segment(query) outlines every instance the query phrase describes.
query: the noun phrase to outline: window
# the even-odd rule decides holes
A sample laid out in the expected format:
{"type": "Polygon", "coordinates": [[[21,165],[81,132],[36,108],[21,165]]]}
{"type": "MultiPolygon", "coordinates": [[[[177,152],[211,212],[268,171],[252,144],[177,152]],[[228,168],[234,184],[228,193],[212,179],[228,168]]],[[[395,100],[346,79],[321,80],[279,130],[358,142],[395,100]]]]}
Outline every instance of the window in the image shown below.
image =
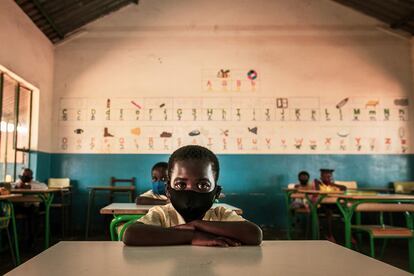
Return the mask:
{"type": "Polygon", "coordinates": [[[32,90],[25,87],[6,73],[0,72],[0,160],[0,182],[8,182],[15,181],[22,167],[29,167],[30,140],[31,136],[32,93],[32,90]]]}

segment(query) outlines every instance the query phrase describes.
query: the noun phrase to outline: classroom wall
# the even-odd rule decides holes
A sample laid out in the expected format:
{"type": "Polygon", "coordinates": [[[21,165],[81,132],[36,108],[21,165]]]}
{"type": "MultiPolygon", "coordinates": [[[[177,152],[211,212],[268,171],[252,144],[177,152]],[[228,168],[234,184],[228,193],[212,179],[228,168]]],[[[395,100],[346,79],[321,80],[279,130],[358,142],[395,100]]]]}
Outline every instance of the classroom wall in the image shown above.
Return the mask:
{"type": "MultiPolygon", "coordinates": [[[[139,192],[149,189],[149,171],[152,164],[160,160],[167,160],[167,154],[113,153],[88,154],[81,148],[75,153],[63,153],[61,146],[61,131],[66,131],[59,120],[61,99],[90,99],[105,102],[108,98],[157,97],[166,98],[189,97],[230,97],[244,99],[263,97],[296,97],[341,98],[347,97],[384,98],[412,98],[413,83],[410,41],[385,33],[377,28],[380,22],[327,0],[311,1],[302,0],[284,1],[237,1],[141,0],[138,6],[131,5],[84,27],[77,35],[56,47],[53,107],[53,148],[50,175],[54,177],[70,177],[75,182],[76,228],[82,228],[87,198],[87,187],[109,183],[109,177],[137,177],[139,192]],[[255,68],[260,72],[260,91],[253,93],[207,94],[202,91],[202,72],[206,69],[255,68]]],[[[219,154],[223,170],[220,179],[227,197],[224,201],[243,207],[247,218],[262,225],[285,227],[285,210],[281,188],[294,181],[299,170],[309,170],[313,178],[317,177],[319,167],[335,167],[337,180],[356,180],[363,186],[387,187],[391,181],[413,179],[413,154],[368,154],[328,153],[322,154],[262,153],[234,154],[219,154]]],[[[408,134],[412,134],[412,128],[404,121],[408,134]]],[[[74,122],[72,131],[80,126],[74,122]]],[[[313,128],[307,128],[303,131],[311,132],[313,128]]],[[[99,204],[105,204],[103,197],[99,204]]],[[[85,122],[85,128],[91,125],[85,122]]]]}
{"type": "Polygon", "coordinates": [[[48,39],[27,16],[13,0],[2,0],[0,3],[0,65],[4,67],[21,78],[29,88],[34,89],[33,101],[32,132],[32,137],[31,146],[34,151],[51,151],[51,133],[52,129],[51,124],[53,95],[54,53],[54,48],[52,44],[48,39]],[[39,114],[41,114],[41,123],[39,123],[39,114]],[[41,106],[41,113],[38,111],[41,106]]]}

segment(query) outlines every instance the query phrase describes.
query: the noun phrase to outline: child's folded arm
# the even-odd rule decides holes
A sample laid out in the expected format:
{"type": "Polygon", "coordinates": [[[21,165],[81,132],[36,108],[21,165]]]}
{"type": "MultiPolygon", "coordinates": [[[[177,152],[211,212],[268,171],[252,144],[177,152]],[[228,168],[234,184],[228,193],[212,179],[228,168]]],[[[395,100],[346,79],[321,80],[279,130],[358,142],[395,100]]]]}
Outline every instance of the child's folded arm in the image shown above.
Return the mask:
{"type": "Polygon", "coordinates": [[[188,229],[164,228],[159,226],[149,225],[138,222],[129,226],[125,232],[123,240],[124,244],[130,246],[153,246],[176,245],[181,245],[188,244],[204,246],[217,246],[221,247],[238,246],[238,242],[226,237],[222,237],[215,235],[199,231],[188,229]]]}
{"type": "Polygon", "coordinates": [[[197,220],[190,223],[194,226],[195,230],[206,232],[212,234],[229,238],[235,240],[239,241],[245,245],[257,245],[261,244],[262,238],[262,230],[255,224],[246,220],[247,221],[207,221],[197,220]]]}
{"type": "Polygon", "coordinates": [[[124,236],[123,241],[126,245],[133,246],[149,246],[176,245],[191,244],[192,238],[193,240],[194,231],[190,230],[186,230],[169,228],[164,228],[159,226],[149,225],[138,222],[129,226],[126,230],[124,236]]]}

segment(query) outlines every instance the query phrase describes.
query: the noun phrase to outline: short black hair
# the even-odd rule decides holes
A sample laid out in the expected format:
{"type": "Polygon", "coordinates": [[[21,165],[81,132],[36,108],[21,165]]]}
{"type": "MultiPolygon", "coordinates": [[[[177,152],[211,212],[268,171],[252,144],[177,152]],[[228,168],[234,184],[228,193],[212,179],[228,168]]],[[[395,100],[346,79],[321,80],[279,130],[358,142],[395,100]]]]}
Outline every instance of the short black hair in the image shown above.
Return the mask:
{"type": "Polygon", "coordinates": [[[302,175],[306,175],[309,179],[310,177],[310,176],[308,172],[306,171],[301,171],[300,173],[299,171],[298,178],[302,175]]]}
{"type": "Polygon", "coordinates": [[[214,176],[216,183],[219,177],[219,162],[217,156],[213,152],[206,148],[201,146],[195,145],[188,145],[180,148],[173,152],[169,159],[168,164],[168,175],[170,179],[171,177],[174,166],[177,161],[192,160],[200,160],[207,161],[211,163],[214,176]]]}
{"type": "Polygon", "coordinates": [[[33,175],[33,171],[29,168],[22,168],[22,173],[27,172],[28,172],[32,175],[33,175]]]}
{"type": "Polygon", "coordinates": [[[167,170],[168,168],[168,163],[166,162],[159,162],[157,163],[152,167],[151,172],[152,172],[157,169],[158,169],[158,168],[167,170]]]}

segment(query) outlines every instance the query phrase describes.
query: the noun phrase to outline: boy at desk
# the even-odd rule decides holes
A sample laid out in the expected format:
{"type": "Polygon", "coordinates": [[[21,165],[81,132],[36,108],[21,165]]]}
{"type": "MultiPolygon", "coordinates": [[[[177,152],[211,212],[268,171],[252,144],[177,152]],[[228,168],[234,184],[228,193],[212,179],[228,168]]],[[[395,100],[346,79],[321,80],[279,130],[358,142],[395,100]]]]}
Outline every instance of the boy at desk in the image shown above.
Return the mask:
{"type": "Polygon", "coordinates": [[[233,211],[222,207],[211,208],[215,199],[219,196],[221,189],[217,184],[219,173],[219,163],[215,154],[206,148],[200,146],[190,145],[178,149],[171,155],[168,164],[168,177],[167,196],[172,203],[161,206],[156,206],[150,209],[147,215],[139,219],[136,223],[129,226],[126,230],[124,237],[124,244],[132,246],[146,246],[177,245],[188,244],[204,246],[218,246],[223,247],[245,245],[259,245],[262,240],[262,231],[257,225],[244,219],[233,211]]]}
{"type": "Polygon", "coordinates": [[[43,190],[47,189],[48,188],[46,184],[42,183],[39,182],[33,179],[33,174],[32,170],[28,168],[24,168],[19,176],[19,179],[13,184],[14,188],[23,189],[43,190]]]}
{"type": "MultiPolygon", "coordinates": [[[[38,227],[36,227],[37,222],[37,218],[40,212],[40,210],[44,208],[43,203],[41,203],[37,196],[25,196],[26,199],[30,198],[34,200],[34,202],[24,202],[15,204],[15,213],[20,214],[28,218],[28,226],[30,235],[28,235],[27,239],[27,243],[30,247],[34,246],[35,240],[37,233],[38,227]]],[[[45,190],[49,189],[46,184],[37,181],[33,179],[33,171],[28,168],[23,168],[19,177],[19,179],[11,185],[17,189],[45,190]]]]}
{"type": "Polygon", "coordinates": [[[333,174],[334,170],[332,169],[320,169],[320,179],[315,179],[313,184],[313,188],[316,190],[324,191],[329,192],[338,192],[345,191],[346,187],[342,185],[339,185],[334,183],[333,174]]]}
{"type": "MultiPolygon", "coordinates": [[[[300,171],[298,175],[298,183],[296,184],[289,184],[288,187],[290,189],[302,189],[300,190],[310,189],[309,182],[310,176],[308,172],[306,171],[300,171]]],[[[306,200],[298,198],[295,198],[291,203],[291,208],[293,209],[297,209],[305,207],[306,200]]]]}
{"type": "Polygon", "coordinates": [[[151,170],[152,180],[152,189],[142,194],[136,198],[136,204],[147,205],[162,205],[167,203],[168,199],[166,195],[167,172],[168,168],[168,163],[164,162],[159,162],[154,165],[151,170]]]}

